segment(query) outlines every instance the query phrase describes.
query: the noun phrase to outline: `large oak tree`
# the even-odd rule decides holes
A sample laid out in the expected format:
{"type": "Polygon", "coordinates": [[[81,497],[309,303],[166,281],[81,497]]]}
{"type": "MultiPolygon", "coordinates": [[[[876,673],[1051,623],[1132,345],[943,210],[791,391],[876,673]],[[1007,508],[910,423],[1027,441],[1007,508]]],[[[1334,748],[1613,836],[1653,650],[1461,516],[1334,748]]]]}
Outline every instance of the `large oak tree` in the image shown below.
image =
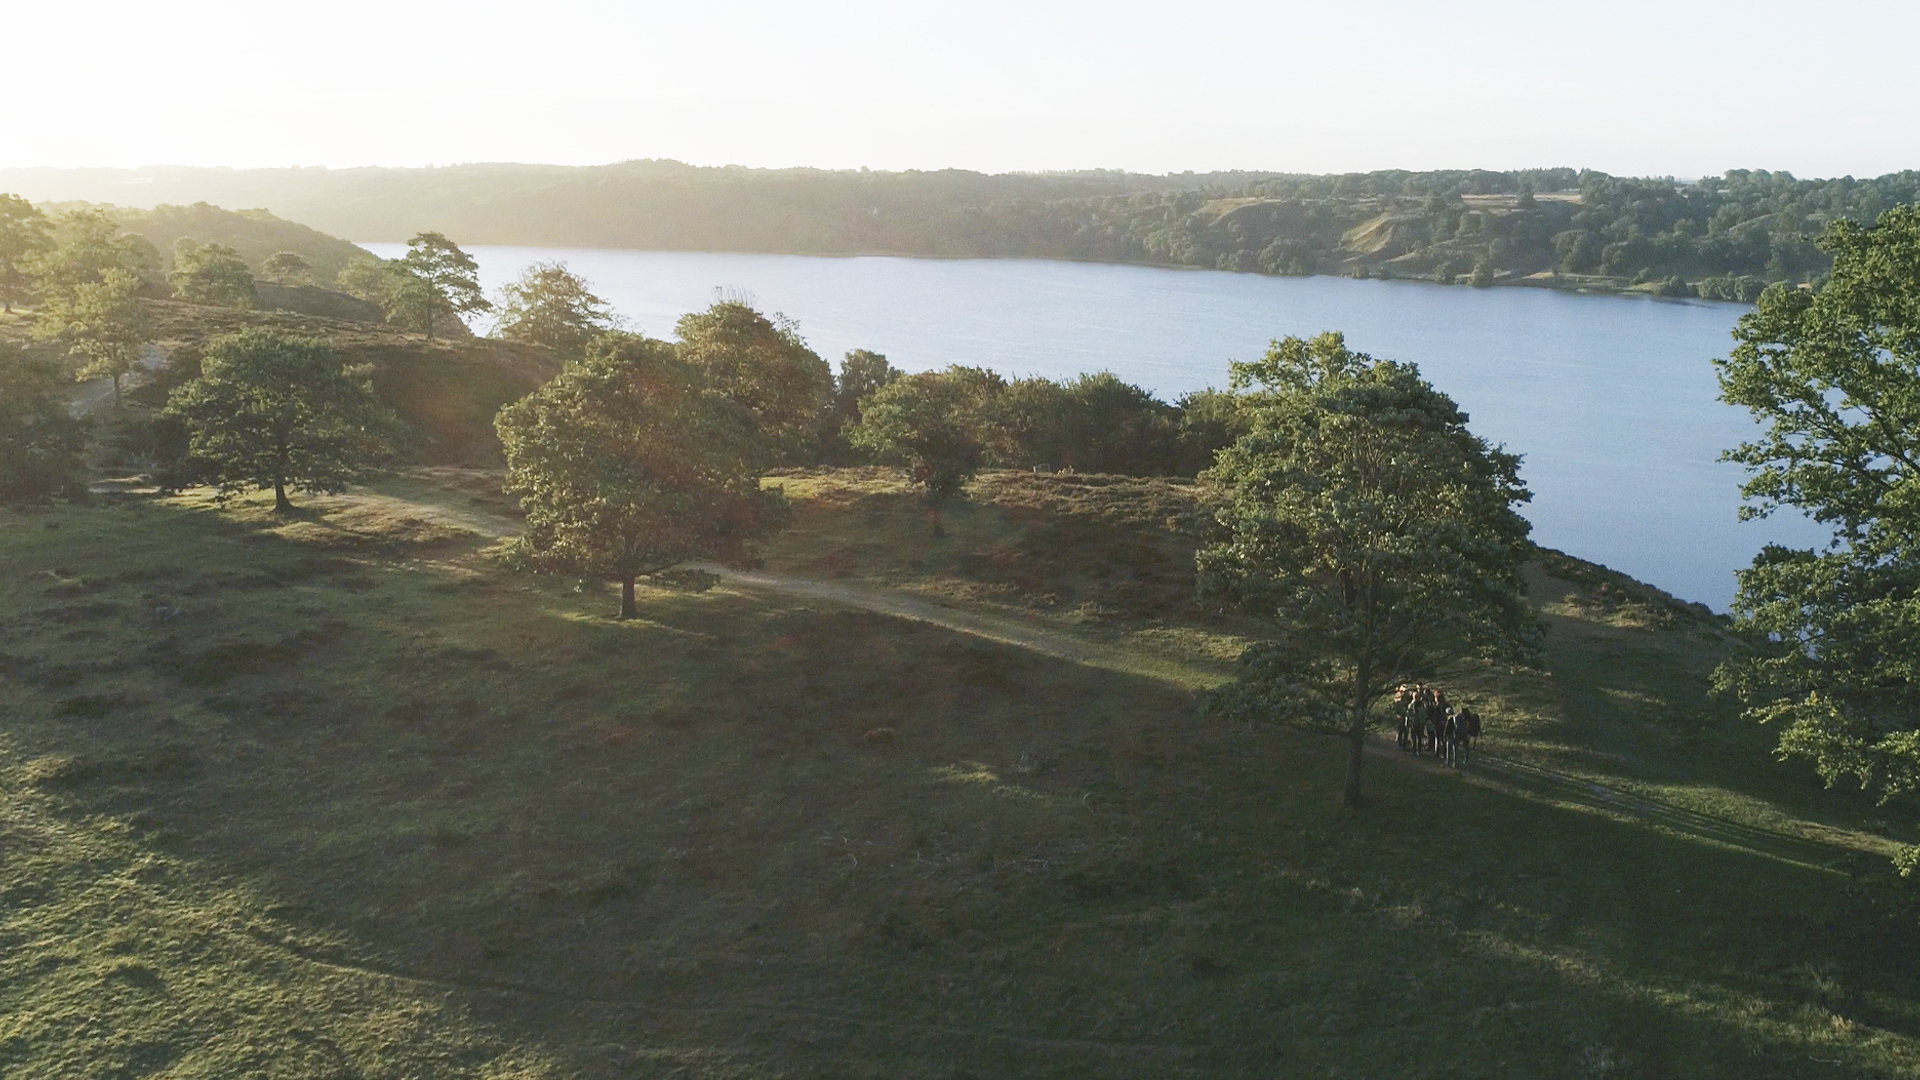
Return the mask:
{"type": "Polygon", "coordinates": [[[1470,649],[1517,660],[1534,656],[1540,628],[1525,604],[1519,568],[1530,553],[1529,525],[1513,508],[1530,497],[1518,477],[1519,457],[1490,446],[1467,429],[1467,415],[1409,364],[1381,361],[1347,349],[1340,334],[1278,340],[1259,362],[1232,365],[1248,432],[1221,453],[1203,477],[1214,503],[1215,538],[1197,556],[1202,592],[1229,600],[1269,624],[1274,635],[1242,657],[1243,676],[1215,699],[1231,713],[1340,734],[1349,745],[1345,802],[1362,804],[1361,763],[1376,704],[1400,681],[1429,674],[1448,656],[1470,649]]]}
{"type": "Polygon", "coordinates": [[[183,420],[191,431],[189,454],[194,472],[218,485],[223,498],[250,489],[273,490],[276,511],[291,510],[288,488],[327,493],[340,492],[389,450],[399,423],[373,393],[368,367],[346,367],[322,341],[264,330],[254,329],[210,339],[205,349],[199,377],[177,388],[168,399],[168,413],[183,420]]]}
{"type": "Polygon", "coordinates": [[[508,462],[507,490],[520,496],[527,523],[513,553],[536,569],[589,575],[621,583],[621,618],[636,615],[635,581],[698,560],[738,563],[755,543],[785,522],[785,502],[778,491],[763,490],[759,479],[765,457],[753,413],[715,386],[704,370],[683,360],[671,345],[633,335],[608,335],[536,392],[502,410],[495,422],[508,462]]]}

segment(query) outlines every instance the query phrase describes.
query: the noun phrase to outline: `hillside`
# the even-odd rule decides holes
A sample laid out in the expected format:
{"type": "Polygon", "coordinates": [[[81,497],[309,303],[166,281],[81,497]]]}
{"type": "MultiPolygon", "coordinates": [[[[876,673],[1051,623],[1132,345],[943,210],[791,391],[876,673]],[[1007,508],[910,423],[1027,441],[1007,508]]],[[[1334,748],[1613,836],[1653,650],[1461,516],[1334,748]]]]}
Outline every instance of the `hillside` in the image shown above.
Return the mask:
{"type": "Polygon", "coordinates": [[[815,470],[782,479],[799,513],[758,577],[699,592],[643,589],[643,618],[621,623],[600,586],[508,573],[487,552],[516,522],[488,471],[422,468],[276,519],[256,500],[218,511],[204,495],[112,494],[91,505],[0,513],[0,851],[0,1073],[37,1076],[836,1077],[1134,1076],[1905,1077],[1920,1069],[1920,910],[1890,871],[1879,812],[1768,759],[1769,738],[1704,695],[1703,674],[1728,645],[1718,620],[1602,569],[1547,552],[1533,566],[1534,599],[1551,624],[1544,672],[1459,668],[1447,684],[1481,701],[1490,725],[1475,769],[1447,773],[1386,748],[1368,764],[1376,805],[1356,815],[1337,808],[1341,756],[1331,742],[1209,718],[1194,691],[1225,675],[1240,627],[1191,604],[1180,584],[1191,488],[1172,482],[994,472],[973,486],[939,542],[896,472],[815,470]]]}
{"type": "Polygon", "coordinates": [[[369,240],[402,240],[424,229],[440,230],[464,244],[959,257],[1047,258],[1197,267],[1272,274],[1384,275],[1465,282],[1484,264],[1481,283],[1640,291],[1749,301],[1769,281],[1807,282],[1829,265],[1813,242],[1835,217],[1871,221],[1892,205],[1920,200],[1920,171],[1865,179],[1802,180],[1782,171],[1742,170],[1691,182],[1567,169],[1400,171],[1324,176],[1244,172],[1150,176],[1107,171],[988,175],[958,170],[902,173],[693,167],[670,161],[634,161],[594,167],[481,164],[422,169],[288,169],[0,170],[0,187],[35,198],[256,205],[329,232],[369,240]]]}
{"type": "MultiPolygon", "coordinates": [[[[417,463],[486,464],[498,461],[499,448],[492,424],[499,407],[531,392],[558,371],[559,360],[538,347],[473,336],[427,338],[388,326],[330,319],[284,311],[244,310],[171,301],[143,300],[155,327],[155,364],[177,350],[202,347],[210,337],[251,327],[324,339],[346,363],[372,365],[374,389],[404,420],[412,434],[401,449],[403,460],[417,463]]],[[[136,388],[127,416],[102,418],[123,437],[139,429],[164,400],[164,381],[144,393],[136,388]]],[[[0,339],[28,343],[33,315],[24,313],[0,321],[0,339]]]]}
{"type": "MultiPolygon", "coordinates": [[[[219,243],[234,248],[256,273],[267,258],[283,250],[303,255],[311,267],[314,284],[331,285],[344,265],[357,258],[369,258],[369,253],[351,243],[302,224],[283,219],[263,209],[230,210],[202,201],[189,205],[160,204],[147,207],[100,205],[126,232],[146,237],[165,260],[177,240],[187,238],[202,243],[219,243]]],[[[51,215],[91,204],[76,202],[43,203],[39,208],[51,215]]]]}

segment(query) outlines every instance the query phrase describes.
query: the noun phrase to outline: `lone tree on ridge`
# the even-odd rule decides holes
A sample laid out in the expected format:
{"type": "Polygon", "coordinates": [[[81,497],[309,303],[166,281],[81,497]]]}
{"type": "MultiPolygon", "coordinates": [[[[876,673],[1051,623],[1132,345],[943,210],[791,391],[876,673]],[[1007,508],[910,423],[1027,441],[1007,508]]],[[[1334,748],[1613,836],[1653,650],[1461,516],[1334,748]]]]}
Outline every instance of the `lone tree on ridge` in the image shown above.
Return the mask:
{"type": "Polygon", "coordinates": [[[477,262],[457,245],[439,232],[423,232],[410,239],[408,253],[389,266],[400,275],[390,298],[390,312],[396,308],[410,321],[421,327],[428,339],[432,339],[436,317],[442,315],[462,315],[493,310],[479,286],[477,262]]]}
{"type": "Polygon", "coordinates": [[[501,289],[500,318],[492,333],[501,339],[543,346],[567,356],[579,355],[594,338],[614,327],[615,320],[606,302],[592,293],[590,284],[567,268],[563,261],[536,263],[528,267],[518,280],[501,289]]]}

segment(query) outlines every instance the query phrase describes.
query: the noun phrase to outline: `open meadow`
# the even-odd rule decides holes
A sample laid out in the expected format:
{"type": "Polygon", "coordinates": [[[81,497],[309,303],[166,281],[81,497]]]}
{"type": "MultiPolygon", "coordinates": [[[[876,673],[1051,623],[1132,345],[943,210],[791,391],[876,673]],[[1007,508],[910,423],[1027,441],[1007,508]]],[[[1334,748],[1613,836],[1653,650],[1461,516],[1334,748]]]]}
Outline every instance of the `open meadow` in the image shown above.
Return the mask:
{"type": "Polygon", "coordinates": [[[1910,1077],[1920,1067],[1920,919],[1874,806],[1770,760],[1771,735],[1705,695],[1706,674],[1729,645],[1721,620],[1586,563],[1544,552],[1531,567],[1533,601],[1551,624],[1544,672],[1461,667],[1446,682],[1479,703],[1489,729],[1473,769],[1452,773],[1383,745],[1368,763],[1369,808],[1342,810],[1337,742],[1208,716],[1203,689],[1227,677],[1248,630],[1192,600],[1191,488],[1177,481],[983,473],[934,539],[917,499],[891,470],[815,470],[782,478],[798,514],[755,572],[704,590],[641,589],[642,618],[622,622],[602,585],[504,570],[492,553],[516,522],[492,472],[441,468],[408,470],[278,517],[257,497],[219,509],[206,494],[107,493],[87,503],[0,512],[0,1075],[28,1077],[1046,1077],[1093,1076],[1910,1077]]]}

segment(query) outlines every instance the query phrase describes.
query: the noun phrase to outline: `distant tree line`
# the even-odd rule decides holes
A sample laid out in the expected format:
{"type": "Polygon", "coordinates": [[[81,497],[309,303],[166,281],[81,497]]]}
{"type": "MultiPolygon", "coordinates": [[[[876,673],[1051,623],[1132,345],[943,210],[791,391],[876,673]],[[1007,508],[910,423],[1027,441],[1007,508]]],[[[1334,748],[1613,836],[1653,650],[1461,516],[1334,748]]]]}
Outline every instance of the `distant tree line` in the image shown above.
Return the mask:
{"type": "MultiPolygon", "coordinates": [[[[988,175],[960,170],[888,172],[694,167],[671,161],[636,161],[590,168],[482,165],[429,169],[174,171],[152,178],[158,190],[235,205],[266,205],[339,235],[404,237],[426,227],[476,243],[812,253],[892,253],[921,256],[1055,258],[1202,267],[1271,274],[1360,274],[1491,285],[1519,276],[1545,275],[1544,284],[1638,287],[1647,292],[1737,299],[1754,291],[1736,280],[1806,282],[1825,272],[1830,262],[1814,241],[1836,219],[1871,224],[1888,208],[1920,199],[1920,172],[1806,181],[1776,170],[1737,170],[1705,179],[1631,178],[1571,169],[1403,171],[1326,175],[1225,172],[1155,176],[1106,171],[988,175]]],[[[331,282],[339,266],[319,267],[316,279],[331,282]]]]}

